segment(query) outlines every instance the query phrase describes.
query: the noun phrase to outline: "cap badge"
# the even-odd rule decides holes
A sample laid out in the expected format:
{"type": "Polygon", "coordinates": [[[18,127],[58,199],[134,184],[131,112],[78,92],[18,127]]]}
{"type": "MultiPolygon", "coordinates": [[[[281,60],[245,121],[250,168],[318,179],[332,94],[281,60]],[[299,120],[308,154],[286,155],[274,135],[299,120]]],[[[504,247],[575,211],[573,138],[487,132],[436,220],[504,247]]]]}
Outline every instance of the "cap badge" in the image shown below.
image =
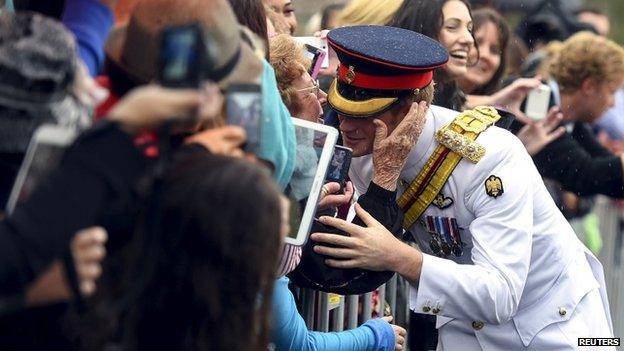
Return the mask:
{"type": "Polygon", "coordinates": [[[348,69],[347,74],[346,72],[345,79],[346,83],[351,84],[355,79],[356,78],[356,74],[353,66],[349,66],[348,69]]]}

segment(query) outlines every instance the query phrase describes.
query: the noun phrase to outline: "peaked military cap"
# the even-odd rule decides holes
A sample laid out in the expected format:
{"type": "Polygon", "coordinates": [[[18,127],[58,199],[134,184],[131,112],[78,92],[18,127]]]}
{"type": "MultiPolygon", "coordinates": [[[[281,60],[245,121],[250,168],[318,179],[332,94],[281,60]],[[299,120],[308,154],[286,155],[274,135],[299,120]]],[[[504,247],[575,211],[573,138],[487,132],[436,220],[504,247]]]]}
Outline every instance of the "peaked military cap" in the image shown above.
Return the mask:
{"type": "Polygon", "coordinates": [[[340,62],[337,77],[329,88],[328,102],[338,113],[353,117],[368,117],[380,114],[388,110],[403,97],[407,96],[429,85],[433,78],[433,70],[444,65],[448,60],[448,52],[440,43],[424,35],[409,30],[393,27],[368,25],[338,28],[328,32],[328,43],[335,51],[340,62]]]}

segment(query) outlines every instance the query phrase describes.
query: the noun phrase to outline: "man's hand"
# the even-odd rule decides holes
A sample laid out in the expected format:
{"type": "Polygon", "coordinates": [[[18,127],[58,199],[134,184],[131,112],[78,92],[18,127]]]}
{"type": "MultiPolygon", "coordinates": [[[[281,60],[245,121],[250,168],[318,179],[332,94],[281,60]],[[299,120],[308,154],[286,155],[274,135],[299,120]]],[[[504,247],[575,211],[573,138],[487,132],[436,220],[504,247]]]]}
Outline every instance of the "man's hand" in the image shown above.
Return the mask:
{"type": "Polygon", "coordinates": [[[410,152],[416,143],[424,127],[428,106],[424,100],[419,103],[413,103],[408,113],[392,133],[388,135],[387,127],[383,121],[376,119],[374,122],[376,126],[376,131],[373,149],[373,182],[383,188],[390,191],[394,191],[401,171],[404,166],[410,152]]]}
{"type": "Polygon", "coordinates": [[[210,129],[193,135],[184,140],[188,144],[194,143],[202,145],[212,153],[232,157],[242,157],[244,153],[241,148],[246,139],[246,134],[244,129],[238,126],[226,126],[210,129]]]}
{"type": "Polygon", "coordinates": [[[354,194],[354,190],[352,182],[348,181],[345,186],[344,193],[338,193],[340,190],[340,184],[336,182],[330,182],[322,186],[321,197],[316,210],[325,210],[333,207],[337,207],[346,204],[350,202],[354,194]]]}
{"type": "MultiPolygon", "coordinates": [[[[406,334],[406,330],[398,325],[390,324],[394,331],[395,337],[395,351],[402,351],[404,346],[405,338],[406,334]]],[[[385,321],[389,323],[393,320],[393,316],[391,316],[382,317],[385,321]]]]}
{"type": "Polygon", "coordinates": [[[350,234],[350,236],[324,233],[315,233],[311,235],[312,240],[322,243],[340,246],[336,248],[324,246],[314,246],[314,252],[332,257],[324,262],[328,265],[335,268],[359,268],[377,271],[389,270],[396,272],[402,258],[397,253],[404,244],[375,219],[357,203],[355,207],[357,216],[365,223],[367,227],[362,227],[337,218],[324,216],[319,219],[323,224],[331,226],[350,234]]]}

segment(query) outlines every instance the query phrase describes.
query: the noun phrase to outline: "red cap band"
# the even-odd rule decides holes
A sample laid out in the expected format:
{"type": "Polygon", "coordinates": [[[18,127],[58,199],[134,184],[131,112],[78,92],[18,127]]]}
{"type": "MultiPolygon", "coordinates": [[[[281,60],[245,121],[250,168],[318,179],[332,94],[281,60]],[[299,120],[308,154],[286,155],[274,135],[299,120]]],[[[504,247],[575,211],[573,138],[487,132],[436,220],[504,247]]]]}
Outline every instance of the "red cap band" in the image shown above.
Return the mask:
{"type": "Polygon", "coordinates": [[[411,74],[395,76],[376,76],[354,71],[353,69],[340,64],[338,71],[339,79],[351,85],[362,88],[373,89],[398,90],[420,89],[425,87],[430,84],[433,78],[433,70],[419,72],[411,74]]]}

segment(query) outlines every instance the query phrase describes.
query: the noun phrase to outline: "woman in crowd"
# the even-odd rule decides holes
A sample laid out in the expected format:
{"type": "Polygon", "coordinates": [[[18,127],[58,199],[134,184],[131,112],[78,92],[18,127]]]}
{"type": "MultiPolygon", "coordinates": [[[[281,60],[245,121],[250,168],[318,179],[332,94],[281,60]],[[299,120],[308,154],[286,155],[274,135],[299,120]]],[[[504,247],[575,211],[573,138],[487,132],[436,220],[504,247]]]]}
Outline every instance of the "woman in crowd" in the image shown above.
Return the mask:
{"type": "Polygon", "coordinates": [[[469,3],[465,0],[405,0],[389,22],[390,26],[408,29],[428,36],[439,41],[449,51],[449,60],[443,69],[438,69],[434,74],[434,80],[436,84],[436,92],[433,104],[461,111],[466,100],[464,95],[457,85],[457,80],[468,72],[469,63],[469,55],[474,43],[473,32],[473,22],[469,3]]]}
{"type": "Polygon", "coordinates": [[[209,155],[203,150],[178,157],[164,181],[160,236],[144,228],[135,238],[136,259],[128,271],[126,291],[137,292],[122,323],[125,336],[123,342],[128,350],[168,349],[173,350],[267,350],[269,318],[274,275],[281,240],[285,233],[278,188],[266,172],[254,165],[229,158],[209,155]],[[255,206],[246,206],[253,202],[255,206]]]}
{"type": "MultiPolygon", "coordinates": [[[[522,113],[519,108],[529,90],[539,85],[538,79],[518,80],[508,87],[496,93],[466,96],[467,91],[462,90],[459,81],[467,75],[471,66],[478,62],[479,50],[474,48],[473,19],[469,3],[464,0],[436,0],[432,1],[416,0],[405,0],[388,25],[412,30],[426,35],[437,40],[446,47],[449,52],[449,60],[443,69],[436,70],[434,77],[436,84],[436,92],[433,104],[460,111],[480,105],[492,105],[502,107],[517,115],[522,113]]],[[[499,83],[491,80],[498,67],[497,65],[490,78],[491,86],[487,88],[494,91],[499,83]]],[[[499,39],[505,39],[509,36],[502,33],[499,39]]]]}
{"type": "Polygon", "coordinates": [[[298,23],[295,15],[295,11],[292,4],[292,0],[263,0],[277,15],[281,20],[287,24],[288,31],[292,36],[297,28],[298,23]]]}
{"type": "Polygon", "coordinates": [[[477,9],[473,14],[474,32],[476,43],[476,50],[471,51],[471,55],[478,61],[467,69],[467,73],[458,79],[459,86],[467,95],[466,107],[470,108],[479,105],[503,105],[527,124],[516,134],[523,142],[529,153],[533,155],[540,151],[543,147],[563,134],[565,129],[559,127],[562,117],[557,108],[552,109],[546,118],[540,121],[532,121],[524,116],[520,109],[520,105],[531,88],[539,83],[539,79],[518,79],[505,88],[501,89],[503,79],[507,68],[510,31],[505,19],[495,10],[488,8],[477,9]]]}
{"type": "Polygon", "coordinates": [[[489,8],[482,8],[473,12],[473,18],[475,42],[476,50],[471,51],[471,55],[477,60],[475,64],[468,67],[467,73],[458,79],[459,86],[466,94],[483,95],[491,95],[495,93],[500,89],[506,69],[507,50],[510,34],[509,28],[504,18],[494,10],[489,8]]]}
{"type": "Polygon", "coordinates": [[[282,34],[271,39],[270,44],[270,51],[272,56],[270,62],[276,72],[276,77],[281,97],[293,117],[299,118],[313,122],[318,122],[323,112],[322,107],[326,102],[326,93],[318,87],[318,82],[311,77],[307,69],[310,65],[310,60],[304,57],[303,47],[288,35],[282,34]]]}

